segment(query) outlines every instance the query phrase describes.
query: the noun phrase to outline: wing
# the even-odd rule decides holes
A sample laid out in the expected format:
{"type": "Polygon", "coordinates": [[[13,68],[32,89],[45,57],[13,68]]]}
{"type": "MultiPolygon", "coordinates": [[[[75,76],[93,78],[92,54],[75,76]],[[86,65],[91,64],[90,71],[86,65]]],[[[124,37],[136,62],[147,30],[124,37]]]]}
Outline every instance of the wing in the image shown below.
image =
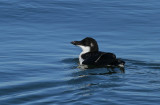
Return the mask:
{"type": "Polygon", "coordinates": [[[101,54],[102,53],[99,53],[95,52],[97,53],[93,52],[91,53],[87,53],[83,55],[82,54],[82,58],[85,60],[81,63],[83,64],[88,65],[95,65],[95,61],[98,59],[101,54]]]}
{"type": "Polygon", "coordinates": [[[110,65],[116,60],[116,56],[112,53],[109,53],[99,52],[97,53],[90,53],[84,56],[84,60],[85,59],[82,63],[82,64],[89,65],[110,65]]]}
{"type": "Polygon", "coordinates": [[[111,65],[116,61],[116,57],[115,54],[111,53],[103,53],[95,62],[95,64],[100,65],[111,65]]]}

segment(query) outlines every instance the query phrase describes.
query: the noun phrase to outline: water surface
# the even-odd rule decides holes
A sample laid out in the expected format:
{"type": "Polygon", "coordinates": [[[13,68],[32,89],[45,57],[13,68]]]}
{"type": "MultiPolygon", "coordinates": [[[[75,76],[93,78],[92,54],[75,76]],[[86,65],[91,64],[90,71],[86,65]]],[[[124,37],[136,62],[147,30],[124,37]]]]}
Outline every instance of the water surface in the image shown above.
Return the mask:
{"type": "Polygon", "coordinates": [[[138,0],[130,1],[126,0],[120,1],[116,0],[112,1],[96,0],[81,1],[75,0],[26,0],[16,0],[12,1],[6,0],[1,0],[0,3],[0,79],[0,104],[3,105],[76,105],[124,105],[124,104],[131,105],[139,104],[140,105],[159,105],[160,101],[160,51],[159,47],[160,43],[160,20],[160,1],[156,0],[138,0]],[[116,53],[117,57],[123,59],[126,63],[125,72],[121,72],[119,69],[115,68],[116,73],[108,73],[109,68],[99,68],[83,70],[78,68],[78,56],[81,50],[78,48],[70,44],[71,41],[76,40],[80,40],[86,37],[93,37],[98,41],[100,50],[103,51],[116,53]]]}

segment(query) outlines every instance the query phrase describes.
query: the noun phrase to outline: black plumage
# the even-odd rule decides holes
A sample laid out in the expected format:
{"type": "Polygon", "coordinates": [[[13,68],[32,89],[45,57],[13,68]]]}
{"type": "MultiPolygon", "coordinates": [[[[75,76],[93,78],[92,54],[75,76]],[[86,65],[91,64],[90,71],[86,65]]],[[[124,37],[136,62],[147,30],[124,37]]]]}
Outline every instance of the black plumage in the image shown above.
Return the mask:
{"type": "Polygon", "coordinates": [[[81,57],[85,60],[81,63],[83,64],[90,65],[112,65],[114,61],[115,63],[116,59],[116,56],[112,53],[108,53],[97,51],[99,52],[89,52],[81,55],[81,57]]]}
{"type": "Polygon", "coordinates": [[[83,51],[82,52],[79,57],[80,62],[81,66],[82,64],[87,65],[103,66],[109,65],[112,66],[124,66],[125,62],[120,59],[117,59],[115,54],[108,52],[103,52],[99,51],[98,45],[95,39],[88,37],[80,41],[76,41],[70,42],[73,44],[78,46],[82,48],[83,51]]]}

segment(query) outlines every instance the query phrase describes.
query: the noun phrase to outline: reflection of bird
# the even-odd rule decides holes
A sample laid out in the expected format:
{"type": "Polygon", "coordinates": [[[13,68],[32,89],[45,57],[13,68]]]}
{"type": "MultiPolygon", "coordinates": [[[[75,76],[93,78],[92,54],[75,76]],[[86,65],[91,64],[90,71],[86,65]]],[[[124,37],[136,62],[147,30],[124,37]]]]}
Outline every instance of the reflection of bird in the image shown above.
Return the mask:
{"type": "Polygon", "coordinates": [[[71,43],[74,45],[79,46],[82,50],[82,51],[79,56],[79,59],[80,65],[88,65],[103,66],[113,66],[124,67],[125,62],[121,60],[116,58],[115,54],[107,52],[103,52],[99,51],[98,45],[95,39],[88,37],[80,41],[72,41],[71,43]]]}

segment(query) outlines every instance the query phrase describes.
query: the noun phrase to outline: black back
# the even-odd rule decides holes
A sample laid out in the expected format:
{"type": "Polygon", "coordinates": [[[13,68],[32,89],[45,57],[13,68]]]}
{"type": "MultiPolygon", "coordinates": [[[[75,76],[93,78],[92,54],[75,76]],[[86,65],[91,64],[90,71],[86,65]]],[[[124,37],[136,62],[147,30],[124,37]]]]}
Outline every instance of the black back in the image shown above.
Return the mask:
{"type": "Polygon", "coordinates": [[[112,53],[98,52],[91,52],[84,54],[81,56],[84,60],[82,63],[82,64],[89,65],[110,65],[114,64],[114,63],[116,60],[116,56],[112,53]]]}

